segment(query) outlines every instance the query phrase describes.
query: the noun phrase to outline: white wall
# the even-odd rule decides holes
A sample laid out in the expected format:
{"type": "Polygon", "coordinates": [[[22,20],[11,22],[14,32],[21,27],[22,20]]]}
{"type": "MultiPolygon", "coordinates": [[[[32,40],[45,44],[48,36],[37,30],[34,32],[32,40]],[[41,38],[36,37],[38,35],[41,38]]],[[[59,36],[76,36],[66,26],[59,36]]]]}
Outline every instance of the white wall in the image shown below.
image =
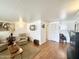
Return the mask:
{"type": "MultiPolygon", "coordinates": [[[[15,28],[14,35],[17,36],[18,36],[18,34],[22,33],[26,33],[27,35],[27,29],[26,22],[22,28],[18,27],[20,26],[16,24],[18,22],[9,22],[10,23],[14,23],[15,24],[15,28]]],[[[7,39],[6,38],[10,35],[11,32],[9,31],[0,31],[0,37],[3,41],[7,39]]],[[[2,22],[6,22],[8,21],[0,21],[2,22]]]]}
{"type": "MultiPolygon", "coordinates": [[[[15,28],[14,35],[17,36],[21,33],[25,33],[31,37],[32,37],[32,41],[35,39],[39,40],[39,43],[42,44],[45,42],[46,42],[46,28],[42,28],[42,21],[41,20],[37,20],[37,21],[29,23],[24,22],[24,23],[23,27],[19,27],[22,26],[17,23],[19,22],[14,22],[15,26],[15,28]],[[30,25],[35,25],[36,26],[36,30],[35,31],[31,31],[30,29],[30,25]]],[[[7,37],[11,34],[10,33],[9,31],[7,32],[8,31],[2,32],[1,30],[0,35],[0,37],[4,37],[2,38],[7,37]]]]}
{"type": "MultiPolygon", "coordinates": [[[[0,40],[5,41],[6,41],[6,39],[10,34],[12,32],[8,31],[0,31],[0,40]]],[[[6,23],[11,23],[13,22],[1,21],[0,22],[6,22],[4,23],[8,22],[6,23]]]]}
{"type": "Polygon", "coordinates": [[[70,42],[69,32],[70,30],[74,30],[74,21],[64,21],[62,22],[55,22],[49,23],[48,30],[48,40],[52,40],[58,42],[59,42],[59,33],[62,33],[66,36],[67,42],[70,42]]]}
{"type": "Polygon", "coordinates": [[[67,40],[67,42],[70,42],[70,38],[69,31],[75,31],[75,22],[73,21],[64,21],[63,20],[62,25],[65,25],[61,27],[65,27],[65,29],[59,31],[61,32],[66,36],[67,40]]]}
{"type": "Polygon", "coordinates": [[[48,26],[48,40],[52,40],[58,42],[59,42],[59,31],[58,27],[59,29],[58,23],[49,23],[48,26]]]}
{"type": "Polygon", "coordinates": [[[48,40],[47,32],[46,31],[47,27],[47,23],[44,21],[42,21],[41,25],[45,24],[45,25],[44,29],[42,26],[41,33],[41,43],[47,42],[46,41],[47,38],[48,40]]]}
{"type": "Polygon", "coordinates": [[[17,36],[21,33],[26,33],[27,35],[27,23],[25,22],[26,23],[22,26],[24,27],[19,27],[18,23],[17,25],[15,21],[15,28],[14,35],[17,36]]]}
{"type": "MultiPolygon", "coordinates": [[[[20,26],[16,24],[16,21],[15,24],[15,30],[14,35],[18,36],[18,34],[22,33],[26,33],[26,34],[31,36],[33,39],[32,41],[35,39],[39,40],[41,45],[42,43],[46,42],[46,39],[51,40],[58,42],[59,42],[59,33],[61,32],[67,37],[67,41],[70,42],[70,40],[69,35],[67,31],[68,30],[74,30],[74,22],[70,21],[71,22],[62,22],[62,24],[60,25],[60,23],[58,22],[53,22],[49,23],[49,24],[40,20],[37,20],[37,21],[29,23],[27,23],[25,22],[24,26],[22,28],[18,27],[20,26]],[[31,31],[30,29],[30,25],[35,25],[36,26],[36,30],[35,31],[31,31]],[[60,31],[59,26],[61,26],[61,27],[65,26],[66,24],[67,28],[68,29],[66,30],[64,30],[60,31]],[[46,33],[46,27],[44,28],[42,28],[42,24],[48,25],[48,30],[46,33]],[[48,36],[49,37],[46,36],[47,34],[48,36]],[[61,25],[64,25],[62,26],[61,25]]],[[[0,37],[1,37],[5,38],[2,36],[6,36],[5,37],[7,36],[7,38],[10,33],[11,32],[0,32],[0,37]]]]}
{"type": "Polygon", "coordinates": [[[32,41],[35,39],[39,40],[40,45],[41,43],[41,20],[40,20],[30,23],[27,24],[27,31],[32,38],[33,40],[32,41]],[[35,31],[31,31],[30,29],[30,25],[35,25],[36,26],[36,30],[35,31]]]}
{"type": "Polygon", "coordinates": [[[39,40],[39,43],[42,44],[46,42],[46,22],[39,20],[31,23],[29,23],[27,25],[27,31],[29,34],[33,39],[32,41],[35,39],[39,40]],[[36,30],[34,31],[32,31],[29,29],[30,25],[35,25],[36,26],[36,30]],[[42,28],[42,24],[45,24],[45,28],[42,28]]]}
{"type": "Polygon", "coordinates": [[[8,31],[0,31],[0,40],[4,42],[5,40],[6,42],[6,38],[10,35],[10,32],[8,31]]]}

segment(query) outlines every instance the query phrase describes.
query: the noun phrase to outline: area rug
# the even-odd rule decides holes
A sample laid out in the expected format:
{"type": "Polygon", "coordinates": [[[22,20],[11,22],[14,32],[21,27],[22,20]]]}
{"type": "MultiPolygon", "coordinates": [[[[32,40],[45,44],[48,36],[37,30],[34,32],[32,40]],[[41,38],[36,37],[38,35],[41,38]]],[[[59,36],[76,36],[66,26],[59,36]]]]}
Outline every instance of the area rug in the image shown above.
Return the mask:
{"type": "MultiPolygon", "coordinates": [[[[34,56],[39,53],[40,49],[40,48],[33,45],[33,43],[29,43],[26,45],[20,46],[23,48],[24,52],[23,51],[22,56],[21,55],[16,56],[15,59],[21,59],[21,58],[22,57],[22,59],[29,59],[33,59],[34,56]]],[[[0,53],[0,59],[10,59],[9,51],[7,50],[6,50],[0,53]]]]}

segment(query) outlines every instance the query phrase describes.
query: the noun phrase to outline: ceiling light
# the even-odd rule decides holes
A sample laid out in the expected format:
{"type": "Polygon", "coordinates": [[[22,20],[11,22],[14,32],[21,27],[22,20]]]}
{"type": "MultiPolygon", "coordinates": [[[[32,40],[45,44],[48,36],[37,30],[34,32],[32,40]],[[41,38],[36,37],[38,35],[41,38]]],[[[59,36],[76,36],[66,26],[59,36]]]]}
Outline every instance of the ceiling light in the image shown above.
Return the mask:
{"type": "Polygon", "coordinates": [[[19,28],[23,28],[25,24],[25,23],[22,18],[23,17],[20,17],[18,22],[17,23],[19,27],[19,28]]]}

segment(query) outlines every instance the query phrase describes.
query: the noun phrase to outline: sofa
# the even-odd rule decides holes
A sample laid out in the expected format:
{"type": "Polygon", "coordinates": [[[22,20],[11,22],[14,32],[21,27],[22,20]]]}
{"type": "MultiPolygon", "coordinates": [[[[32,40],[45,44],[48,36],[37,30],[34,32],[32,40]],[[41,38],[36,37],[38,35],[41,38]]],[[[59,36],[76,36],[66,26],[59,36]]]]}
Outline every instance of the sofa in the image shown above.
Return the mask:
{"type": "Polygon", "coordinates": [[[27,37],[26,33],[21,33],[17,36],[19,37],[16,37],[17,41],[16,39],[18,45],[24,45],[28,43],[28,35],[27,37]]]}
{"type": "Polygon", "coordinates": [[[5,42],[0,39],[0,52],[6,49],[7,47],[7,43],[5,42]]]}
{"type": "Polygon", "coordinates": [[[21,39],[17,41],[17,44],[21,46],[27,44],[28,42],[26,37],[25,39],[21,39]]]}
{"type": "MultiPolygon", "coordinates": [[[[8,47],[7,42],[2,42],[0,39],[0,52],[1,52],[7,49],[8,47]]],[[[27,44],[28,42],[26,37],[25,39],[21,39],[16,41],[17,44],[21,46],[27,44]]]]}
{"type": "Polygon", "coordinates": [[[6,48],[7,50],[7,44],[5,43],[1,44],[0,45],[0,52],[5,50],[6,48]]]}

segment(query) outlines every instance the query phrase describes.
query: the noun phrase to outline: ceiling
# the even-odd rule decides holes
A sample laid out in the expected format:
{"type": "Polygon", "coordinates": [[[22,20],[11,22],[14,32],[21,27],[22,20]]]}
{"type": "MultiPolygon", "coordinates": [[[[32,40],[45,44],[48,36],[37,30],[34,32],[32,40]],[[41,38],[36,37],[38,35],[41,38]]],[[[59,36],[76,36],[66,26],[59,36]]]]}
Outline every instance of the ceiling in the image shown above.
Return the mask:
{"type": "Polygon", "coordinates": [[[55,21],[60,19],[64,19],[65,17],[69,15],[70,18],[71,16],[71,15],[75,13],[79,8],[79,1],[77,0],[0,0],[0,20],[2,21],[6,21],[4,20],[9,21],[18,21],[20,16],[21,17],[22,17],[24,21],[31,22],[37,20],[43,20],[48,22],[55,21]],[[61,16],[64,15],[63,17],[61,16]]]}

